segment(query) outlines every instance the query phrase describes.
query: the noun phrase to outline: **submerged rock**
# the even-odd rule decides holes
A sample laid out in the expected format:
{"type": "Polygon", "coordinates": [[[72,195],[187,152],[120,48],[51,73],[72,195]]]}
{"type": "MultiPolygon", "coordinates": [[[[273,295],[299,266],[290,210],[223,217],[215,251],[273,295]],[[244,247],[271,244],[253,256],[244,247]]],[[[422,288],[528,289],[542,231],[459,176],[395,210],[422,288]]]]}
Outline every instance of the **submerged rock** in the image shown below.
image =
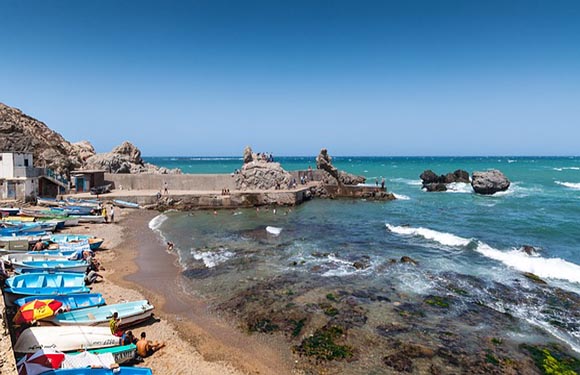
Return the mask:
{"type": "Polygon", "coordinates": [[[497,170],[490,170],[483,172],[473,172],[471,185],[476,193],[486,195],[491,195],[508,189],[510,185],[510,181],[501,171],[497,170]]]}

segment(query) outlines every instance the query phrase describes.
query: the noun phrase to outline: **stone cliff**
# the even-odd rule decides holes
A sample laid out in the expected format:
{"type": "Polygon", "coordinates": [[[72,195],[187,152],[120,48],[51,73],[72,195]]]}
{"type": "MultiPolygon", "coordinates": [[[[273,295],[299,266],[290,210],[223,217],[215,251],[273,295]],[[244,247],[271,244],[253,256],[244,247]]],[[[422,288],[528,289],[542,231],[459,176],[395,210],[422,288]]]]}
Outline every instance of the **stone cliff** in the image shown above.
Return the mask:
{"type": "Polygon", "coordinates": [[[25,114],[20,110],[0,103],[0,151],[33,153],[34,166],[52,169],[59,174],[67,175],[74,169],[102,169],[112,173],[182,173],[178,169],[170,170],[145,163],[141,158],[141,151],[129,142],[125,142],[109,153],[97,154],[90,142],[86,141],[71,143],[58,133],[52,130],[42,122],[25,114]]]}

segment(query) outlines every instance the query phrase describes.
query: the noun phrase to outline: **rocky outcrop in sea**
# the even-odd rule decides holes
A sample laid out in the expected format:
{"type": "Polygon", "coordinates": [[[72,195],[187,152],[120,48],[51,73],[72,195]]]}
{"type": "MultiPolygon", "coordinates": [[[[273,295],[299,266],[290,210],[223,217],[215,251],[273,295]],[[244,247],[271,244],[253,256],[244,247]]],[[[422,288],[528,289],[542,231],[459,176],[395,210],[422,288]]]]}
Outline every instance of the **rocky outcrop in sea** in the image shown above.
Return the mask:
{"type": "Polygon", "coordinates": [[[316,158],[317,169],[321,170],[326,172],[323,181],[326,184],[330,184],[355,185],[365,183],[366,179],[364,176],[359,176],[347,173],[343,171],[339,171],[336,167],[332,165],[332,157],[328,153],[327,148],[322,148],[319,154],[316,158]]]}
{"type": "Polygon", "coordinates": [[[452,173],[448,173],[444,175],[439,175],[435,174],[432,170],[425,170],[420,176],[422,183],[422,187],[427,191],[432,192],[436,192],[447,191],[447,184],[454,183],[469,183],[470,181],[468,172],[463,170],[458,169],[452,173]]]}
{"type": "Polygon", "coordinates": [[[125,141],[110,152],[95,154],[88,158],[84,164],[85,169],[91,169],[104,170],[110,173],[131,174],[147,173],[156,174],[178,174],[182,172],[178,169],[169,169],[153,165],[145,162],[141,157],[141,151],[130,142],[125,141]]]}
{"type": "Polygon", "coordinates": [[[245,148],[243,156],[244,163],[239,171],[234,176],[237,190],[263,190],[287,188],[292,180],[291,174],[284,170],[279,163],[270,161],[266,158],[258,157],[258,155],[253,153],[249,146],[245,148]]]}
{"type": "Polygon", "coordinates": [[[508,189],[510,185],[510,181],[503,173],[498,170],[491,170],[483,172],[473,172],[471,185],[475,192],[479,194],[487,195],[491,195],[508,189]]]}

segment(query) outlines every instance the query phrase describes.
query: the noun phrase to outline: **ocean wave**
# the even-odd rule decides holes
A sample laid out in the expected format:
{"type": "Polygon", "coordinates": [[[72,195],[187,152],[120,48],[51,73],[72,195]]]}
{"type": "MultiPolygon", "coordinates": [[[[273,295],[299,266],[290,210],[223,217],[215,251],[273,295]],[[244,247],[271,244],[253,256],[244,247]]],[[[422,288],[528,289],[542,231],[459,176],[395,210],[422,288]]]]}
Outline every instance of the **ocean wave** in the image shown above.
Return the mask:
{"type": "Polygon", "coordinates": [[[559,258],[547,258],[536,256],[531,256],[519,250],[502,251],[494,248],[480,241],[475,250],[481,254],[491,259],[497,260],[510,267],[522,272],[530,272],[542,278],[551,278],[565,280],[572,282],[580,283],[580,266],[559,258]]]}
{"type": "MultiPolygon", "coordinates": [[[[529,255],[519,250],[514,249],[507,251],[498,250],[481,241],[477,241],[475,251],[486,257],[500,262],[509,267],[522,272],[530,272],[542,278],[558,279],[576,283],[580,283],[580,265],[572,263],[560,258],[546,258],[535,255],[529,255]]],[[[448,246],[466,246],[473,242],[473,240],[460,237],[449,233],[437,231],[421,227],[417,228],[402,226],[394,226],[386,223],[386,226],[391,232],[403,235],[414,236],[418,236],[448,246]]]]}
{"type": "Polygon", "coordinates": [[[556,184],[569,188],[575,190],[580,190],[580,183],[564,182],[559,181],[555,181],[556,184]]]}
{"type": "Polygon", "coordinates": [[[556,171],[573,170],[580,170],[580,167],[556,167],[552,169],[556,171]]]}
{"type": "Polygon", "coordinates": [[[386,226],[391,232],[398,234],[410,236],[419,236],[424,238],[430,240],[437,242],[443,245],[452,246],[467,246],[473,240],[464,238],[448,233],[444,232],[440,232],[426,228],[421,228],[423,227],[416,228],[404,226],[394,226],[387,223],[386,226]]]}
{"type": "Polygon", "coordinates": [[[518,162],[516,161],[518,160],[508,159],[507,161],[509,164],[514,163],[518,162]]]}
{"type": "Polygon", "coordinates": [[[412,199],[408,196],[401,194],[393,193],[396,199],[401,200],[409,200],[412,199]]]}
{"type": "Polygon", "coordinates": [[[388,180],[391,182],[399,183],[403,183],[412,186],[420,186],[422,185],[422,181],[420,180],[414,180],[402,178],[393,178],[388,180]]]}
{"type": "Polygon", "coordinates": [[[233,252],[228,251],[223,249],[216,251],[197,251],[193,250],[191,253],[194,259],[203,261],[204,265],[208,268],[213,268],[220,264],[224,263],[235,255],[233,252]]]}
{"type": "Polygon", "coordinates": [[[148,227],[152,230],[157,232],[162,224],[168,219],[168,218],[169,217],[164,214],[160,214],[155,217],[148,223],[148,227]]]}

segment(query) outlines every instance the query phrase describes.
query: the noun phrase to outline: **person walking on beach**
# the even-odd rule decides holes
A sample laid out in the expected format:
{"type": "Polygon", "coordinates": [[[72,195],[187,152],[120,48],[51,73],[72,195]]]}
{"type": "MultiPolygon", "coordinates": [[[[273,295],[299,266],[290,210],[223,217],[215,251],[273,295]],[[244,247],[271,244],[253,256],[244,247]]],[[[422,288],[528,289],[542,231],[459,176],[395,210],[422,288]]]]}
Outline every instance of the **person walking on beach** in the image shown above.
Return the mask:
{"type": "Polygon", "coordinates": [[[164,181],[164,195],[168,195],[168,185],[167,181],[164,181]]]}
{"type": "Polygon", "coordinates": [[[114,219],[115,211],[114,206],[111,206],[110,217],[110,222],[113,223],[114,223],[114,219]]]}
{"type": "Polygon", "coordinates": [[[108,221],[107,211],[105,206],[103,206],[101,212],[101,214],[104,218],[106,224],[108,221]]]}

